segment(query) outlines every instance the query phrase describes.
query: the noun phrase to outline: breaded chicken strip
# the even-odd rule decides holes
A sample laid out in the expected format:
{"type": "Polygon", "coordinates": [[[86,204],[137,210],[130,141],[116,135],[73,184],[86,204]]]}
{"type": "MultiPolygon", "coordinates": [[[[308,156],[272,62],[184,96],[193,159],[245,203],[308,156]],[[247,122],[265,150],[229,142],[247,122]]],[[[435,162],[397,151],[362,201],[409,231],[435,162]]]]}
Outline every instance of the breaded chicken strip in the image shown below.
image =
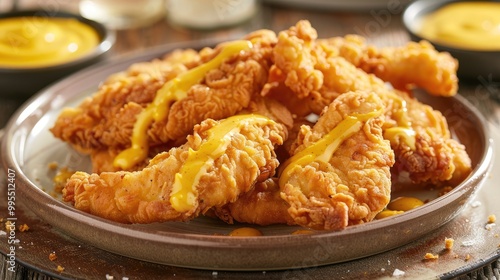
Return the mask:
{"type": "Polygon", "coordinates": [[[377,94],[364,92],[350,92],[340,96],[325,110],[313,128],[304,125],[298,138],[293,157],[285,163],[280,173],[280,186],[283,199],[290,205],[288,212],[298,225],[315,229],[340,230],[350,225],[371,221],[389,202],[391,190],[391,179],[390,168],[394,163],[394,154],[390,147],[390,143],[382,138],[383,113],[384,104],[377,94]]]}
{"type": "Polygon", "coordinates": [[[153,158],[148,166],[141,171],[131,172],[104,172],[100,174],[89,174],[82,172],[77,172],[69,179],[63,192],[64,199],[73,203],[76,208],[100,217],[123,223],[147,223],[169,221],[185,221],[193,218],[213,207],[220,206],[235,201],[240,194],[250,191],[257,182],[261,182],[274,175],[278,162],[275,157],[274,146],[283,144],[283,127],[270,119],[256,115],[241,115],[218,121],[209,119],[196,126],[193,135],[189,136],[186,144],[178,148],[174,148],[153,158]]]}
{"type": "MultiPolygon", "coordinates": [[[[159,89],[168,81],[189,69],[182,63],[173,63],[168,55],[165,59],[139,63],[131,66],[127,71],[115,74],[99,87],[98,92],[91,97],[87,98],[76,108],[67,108],[62,111],[51,130],[56,137],[71,144],[77,150],[84,153],[89,153],[96,149],[115,147],[122,147],[128,145],[135,120],[135,116],[148,104],[152,101],[159,89]]],[[[186,53],[192,54],[192,50],[185,50],[186,53]]],[[[171,56],[177,56],[181,54],[177,52],[171,56]]],[[[197,56],[192,57],[197,61],[197,56]]]]}
{"type": "Polygon", "coordinates": [[[342,58],[351,64],[367,73],[373,74],[385,81],[390,82],[396,89],[407,90],[416,86],[424,89],[428,92],[435,95],[450,96],[456,94],[458,86],[458,80],[456,73],[459,63],[448,53],[436,51],[428,42],[423,41],[418,43],[412,42],[402,47],[394,47],[378,48],[366,45],[364,40],[360,36],[350,35],[325,39],[317,39],[317,32],[308,21],[302,20],[287,30],[280,32],[274,52],[275,67],[273,67],[269,83],[281,81],[301,98],[312,97],[323,87],[339,92],[339,85],[355,82],[356,76],[349,77],[345,75],[331,76],[328,72],[334,71],[338,73],[340,71],[331,68],[338,64],[335,59],[342,58]]]}
{"type": "Polygon", "coordinates": [[[305,116],[311,113],[318,114],[336,98],[344,92],[370,89],[377,90],[386,87],[384,83],[374,75],[370,75],[358,68],[343,57],[339,56],[337,52],[326,49],[316,43],[317,34],[308,21],[301,21],[286,31],[279,32],[278,41],[273,52],[275,63],[270,71],[268,82],[264,88],[263,93],[284,103],[295,114],[299,116],[305,116]]]}
{"type": "Polygon", "coordinates": [[[436,185],[447,184],[456,185],[466,178],[471,173],[471,161],[464,146],[451,137],[447,121],[443,114],[429,106],[420,102],[405,92],[395,91],[389,91],[380,94],[388,109],[386,113],[388,121],[384,126],[384,138],[391,140],[391,146],[396,156],[396,163],[393,170],[395,175],[404,171],[409,173],[409,176],[413,183],[431,183],[436,185]]]}
{"type": "Polygon", "coordinates": [[[367,45],[364,38],[358,35],[348,35],[344,37],[336,37],[317,40],[317,44],[325,51],[331,55],[333,54],[343,57],[351,63],[368,73],[372,73],[383,80],[392,84],[393,87],[402,90],[407,90],[415,87],[419,87],[426,90],[430,94],[441,96],[451,96],[457,94],[458,84],[458,78],[456,74],[458,66],[458,61],[446,52],[438,52],[428,41],[412,42],[408,42],[406,45],[398,47],[389,47],[377,48],[371,45],[367,45]]]}
{"type": "MultiPolygon", "coordinates": [[[[100,160],[94,170],[102,172],[104,168],[112,167],[111,171],[122,169],[129,170],[139,170],[149,158],[145,157],[127,167],[117,165],[105,160],[131,146],[133,132],[139,117],[156,99],[159,91],[169,82],[199,66],[209,62],[225,49],[228,43],[222,43],[214,49],[206,48],[198,53],[191,50],[177,51],[162,61],[156,60],[132,65],[128,71],[114,75],[104,84],[94,96],[86,100],[77,108],[65,109],[60,115],[51,131],[57,137],[71,144],[78,150],[100,160]]],[[[145,150],[160,145],[174,146],[184,142],[185,137],[192,131],[194,125],[208,118],[219,119],[231,116],[248,106],[253,95],[259,93],[267,78],[268,69],[271,62],[272,47],[277,39],[273,31],[263,31],[250,33],[246,38],[254,46],[249,50],[239,52],[224,60],[220,66],[209,70],[200,82],[196,82],[185,92],[185,97],[160,107],[167,107],[167,117],[154,121],[143,133],[147,139],[145,150]]],[[[192,78],[188,76],[187,81],[178,82],[182,86],[192,78]]]]}

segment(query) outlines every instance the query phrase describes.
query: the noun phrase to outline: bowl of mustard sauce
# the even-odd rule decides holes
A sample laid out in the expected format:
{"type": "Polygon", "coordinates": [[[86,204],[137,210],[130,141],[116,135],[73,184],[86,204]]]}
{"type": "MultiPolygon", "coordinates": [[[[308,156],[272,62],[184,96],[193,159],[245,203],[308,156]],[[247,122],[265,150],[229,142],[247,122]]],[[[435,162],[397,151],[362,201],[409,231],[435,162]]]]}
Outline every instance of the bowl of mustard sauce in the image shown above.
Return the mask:
{"type": "Polygon", "coordinates": [[[17,98],[31,96],[50,84],[70,74],[95,63],[103,59],[112,47],[116,35],[99,23],[68,12],[51,12],[40,10],[27,10],[0,14],[0,96],[17,98]]]}
{"type": "Polygon", "coordinates": [[[458,75],[461,79],[475,81],[483,79],[496,80],[500,79],[500,1],[487,0],[467,1],[445,0],[417,0],[408,5],[403,14],[403,22],[413,41],[427,40],[432,43],[437,50],[448,52],[459,61],[458,75]]]}

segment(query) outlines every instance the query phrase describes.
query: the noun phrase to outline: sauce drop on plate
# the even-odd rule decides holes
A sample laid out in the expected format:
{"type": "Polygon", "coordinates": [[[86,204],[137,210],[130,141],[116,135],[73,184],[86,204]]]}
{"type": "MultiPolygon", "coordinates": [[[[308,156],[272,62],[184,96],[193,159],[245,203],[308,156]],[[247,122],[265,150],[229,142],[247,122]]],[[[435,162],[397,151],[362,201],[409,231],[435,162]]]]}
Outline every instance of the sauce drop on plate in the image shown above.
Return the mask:
{"type": "Polygon", "coordinates": [[[257,229],[249,227],[242,227],[234,230],[229,233],[229,236],[262,236],[262,232],[257,229]]]}

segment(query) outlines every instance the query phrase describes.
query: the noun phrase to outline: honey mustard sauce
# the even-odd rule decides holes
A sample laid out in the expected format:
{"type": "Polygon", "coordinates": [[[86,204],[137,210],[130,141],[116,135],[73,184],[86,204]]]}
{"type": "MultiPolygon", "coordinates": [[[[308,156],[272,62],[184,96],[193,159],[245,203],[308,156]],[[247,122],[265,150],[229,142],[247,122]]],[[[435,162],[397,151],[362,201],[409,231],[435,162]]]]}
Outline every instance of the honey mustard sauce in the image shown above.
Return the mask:
{"type": "Polygon", "coordinates": [[[451,3],[431,13],[422,19],[421,25],[417,33],[422,37],[428,40],[445,45],[474,50],[483,50],[487,51],[500,50],[500,2],[472,1],[451,3]]]}
{"type": "Polygon", "coordinates": [[[217,125],[211,128],[207,131],[208,137],[200,146],[197,150],[189,149],[187,159],[182,166],[178,173],[175,174],[174,183],[170,197],[170,202],[173,208],[179,212],[185,212],[193,209],[196,205],[196,201],[197,193],[196,188],[199,182],[200,178],[213,163],[218,158],[225,153],[227,147],[230,143],[233,135],[240,132],[240,128],[247,123],[260,124],[264,125],[270,123],[275,123],[270,119],[259,115],[250,114],[246,115],[236,115],[223,120],[217,125]]]}
{"type": "Polygon", "coordinates": [[[218,55],[211,60],[188,71],[181,74],[164,84],[158,91],[154,99],[138,116],[133,128],[131,143],[131,147],[123,151],[115,157],[113,164],[117,167],[124,169],[129,169],[147,157],[149,147],[148,142],[147,131],[150,125],[155,121],[163,120],[167,117],[171,104],[186,97],[189,89],[194,85],[201,82],[209,70],[219,67],[225,60],[238,53],[252,48],[252,44],[248,41],[244,40],[240,40],[226,43],[218,55]]]}
{"type": "Polygon", "coordinates": [[[96,31],[90,26],[75,19],[67,18],[27,17],[15,17],[11,18],[5,18],[0,20],[0,57],[0,67],[19,68],[33,68],[46,66],[50,66],[75,60],[91,52],[99,43],[100,38],[96,31]]]}

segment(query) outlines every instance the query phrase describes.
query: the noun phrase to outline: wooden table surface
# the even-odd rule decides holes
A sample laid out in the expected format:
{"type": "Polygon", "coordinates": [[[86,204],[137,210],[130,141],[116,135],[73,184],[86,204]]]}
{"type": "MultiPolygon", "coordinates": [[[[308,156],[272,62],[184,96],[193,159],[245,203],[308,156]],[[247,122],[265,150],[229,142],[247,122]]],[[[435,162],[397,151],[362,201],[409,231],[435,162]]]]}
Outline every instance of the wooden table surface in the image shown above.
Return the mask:
{"type": "MultiPolygon", "coordinates": [[[[263,28],[271,29],[275,31],[286,29],[301,19],[308,19],[317,30],[320,37],[342,36],[346,34],[355,33],[365,36],[369,43],[379,46],[398,46],[404,44],[410,39],[402,25],[400,14],[404,5],[397,9],[383,8],[379,10],[372,9],[367,11],[337,11],[330,9],[311,9],[275,6],[264,3],[259,6],[259,12],[251,19],[237,26],[221,30],[203,31],[189,30],[174,26],[165,19],[146,27],[126,30],[118,30],[115,44],[109,56],[114,57],[133,52],[137,52],[151,47],[164,45],[170,43],[206,39],[221,39],[238,38],[251,31],[263,28]]],[[[460,84],[460,93],[464,96],[482,112],[490,122],[498,126],[500,125],[500,108],[498,101],[500,94],[500,82],[491,80],[486,77],[478,77],[479,80],[460,84]]],[[[5,256],[1,255],[4,259],[0,263],[0,279],[53,279],[36,268],[26,267],[19,262],[16,267],[16,273],[6,273],[5,256]]],[[[40,1],[30,0],[18,1],[18,8],[23,9],[39,7],[48,11],[68,10],[77,12],[75,1],[67,0],[40,1]]],[[[464,279],[488,278],[494,276],[498,279],[500,263],[497,259],[486,264],[481,268],[458,277],[464,279]]],[[[4,126],[10,115],[25,100],[19,99],[2,99],[0,105],[0,127],[4,126]]],[[[4,12],[10,9],[10,4],[3,0],[0,4],[0,11],[4,12]]],[[[182,279],[194,279],[198,277],[194,273],[191,278],[186,276],[182,279]]],[[[187,275],[179,271],[179,275],[187,275]]],[[[214,279],[218,276],[212,275],[214,279]]]]}

